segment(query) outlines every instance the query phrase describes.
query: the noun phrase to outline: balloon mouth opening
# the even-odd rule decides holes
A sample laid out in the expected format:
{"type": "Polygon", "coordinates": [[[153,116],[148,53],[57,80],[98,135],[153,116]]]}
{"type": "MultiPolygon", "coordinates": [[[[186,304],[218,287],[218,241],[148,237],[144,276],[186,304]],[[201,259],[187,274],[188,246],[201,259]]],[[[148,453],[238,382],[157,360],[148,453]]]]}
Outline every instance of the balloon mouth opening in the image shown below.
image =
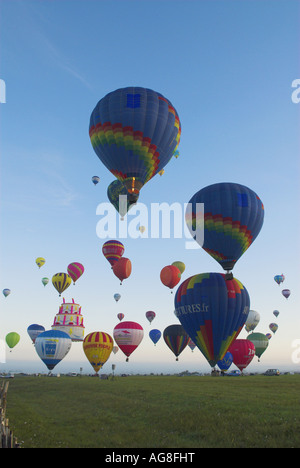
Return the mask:
{"type": "Polygon", "coordinates": [[[140,180],[135,177],[130,177],[123,180],[123,183],[126,188],[128,192],[128,196],[129,202],[130,205],[136,203],[139,197],[139,194],[143,184],[140,180]]]}

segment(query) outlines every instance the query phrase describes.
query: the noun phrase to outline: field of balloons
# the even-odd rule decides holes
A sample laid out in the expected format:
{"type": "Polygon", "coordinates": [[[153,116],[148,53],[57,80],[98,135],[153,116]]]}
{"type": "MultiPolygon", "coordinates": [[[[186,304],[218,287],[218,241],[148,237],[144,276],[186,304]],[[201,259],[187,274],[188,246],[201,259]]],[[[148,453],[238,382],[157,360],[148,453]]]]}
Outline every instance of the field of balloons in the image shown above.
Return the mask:
{"type": "MultiPolygon", "coordinates": [[[[193,238],[223,269],[225,273],[203,273],[191,276],[182,282],[175,291],[185,269],[184,263],[179,260],[160,269],[160,278],[163,285],[174,291],[174,313],[180,323],[168,326],[164,330],[152,329],[148,334],[154,345],[162,338],[177,358],[186,347],[199,349],[211,367],[226,372],[233,363],[243,372],[256,355],[259,359],[268,346],[273,335],[253,332],[260,320],[259,313],[250,309],[250,299],[246,287],[232,275],[236,263],[259,235],[264,219],[264,206],[259,196],[250,188],[237,183],[218,183],[202,188],[191,197],[185,215],[186,224],[193,238]],[[249,334],[246,340],[237,338],[244,327],[249,334]]],[[[176,109],[170,101],[159,93],[146,88],[123,88],[110,93],[100,100],[91,114],[89,132],[93,148],[99,159],[116,178],[107,189],[108,199],[123,219],[138,200],[142,187],[156,175],[161,175],[170,159],[179,156],[178,148],[181,132],[181,124],[176,109]]],[[[50,372],[67,355],[73,342],[82,342],[84,352],[96,374],[107,361],[112,353],[123,352],[127,360],[138,347],[144,336],[143,326],[135,321],[124,320],[124,314],[118,314],[119,323],[115,326],[112,337],[106,330],[96,330],[85,336],[80,304],[63,300],[50,331],[36,323],[28,325],[27,331],[35,346],[35,350],[50,372]]],[[[103,243],[102,251],[114,275],[122,282],[131,276],[131,260],[124,256],[125,246],[119,239],[110,239],[103,243]]],[[[71,262],[67,268],[67,272],[57,272],[52,278],[42,277],[42,283],[46,288],[50,282],[60,295],[73,283],[79,281],[85,270],[81,262],[71,262]]],[[[18,343],[21,337],[16,331],[6,335],[6,343],[12,350],[18,343]]],[[[146,311],[146,318],[151,324],[157,315],[154,311],[146,311]]],[[[42,268],[47,259],[38,256],[36,263],[38,268],[42,268]]],[[[273,278],[279,286],[285,281],[282,273],[273,278]]],[[[279,324],[271,322],[269,326],[271,333],[276,333],[279,324]]],[[[93,175],[92,182],[96,186],[101,178],[93,175]]],[[[283,289],[282,294],[288,299],[291,290],[283,289]]],[[[117,292],[113,297],[117,303],[122,297],[117,292]]],[[[5,287],[3,294],[7,298],[11,291],[5,287]]],[[[145,226],[139,226],[139,231],[144,234],[145,226]]],[[[277,318],[280,312],[276,310],[272,313],[277,318]]]]}

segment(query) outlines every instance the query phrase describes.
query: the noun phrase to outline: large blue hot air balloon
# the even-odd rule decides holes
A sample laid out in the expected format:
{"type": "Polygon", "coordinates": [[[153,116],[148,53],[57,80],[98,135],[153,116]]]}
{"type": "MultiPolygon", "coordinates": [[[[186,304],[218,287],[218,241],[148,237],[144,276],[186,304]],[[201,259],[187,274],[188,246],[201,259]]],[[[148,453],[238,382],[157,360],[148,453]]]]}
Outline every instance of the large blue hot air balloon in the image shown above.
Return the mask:
{"type": "Polygon", "coordinates": [[[50,330],[41,333],[35,340],[35,348],[37,353],[41,359],[45,364],[49,370],[52,370],[66,355],[69,351],[71,347],[72,341],[69,335],[63,331],[57,330],[50,330]]]}
{"type": "Polygon", "coordinates": [[[128,191],[131,201],[136,201],[143,185],[147,182],[165,166],[176,152],[180,140],[181,128],[179,117],[172,103],[162,95],[152,90],[139,87],[126,87],[109,93],[98,102],[90,117],[89,133],[92,145],[101,162],[108,168],[117,179],[123,182],[128,191]]]}
{"type": "Polygon", "coordinates": [[[203,354],[212,367],[216,365],[218,361],[222,360],[232,342],[236,339],[243,327],[249,313],[250,301],[248,293],[246,289],[241,282],[234,278],[225,280],[225,274],[215,273],[205,273],[191,276],[181,284],[176,293],[175,300],[175,314],[181,323],[184,329],[203,354]]]}
{"type": "Polygon", "coordinates": [[[161,331],[157,329],[153,329],[149,332],[149,336],[152,341],[154,344],[155,346],[157,342],[158,342],[161,337],[161,331]]]}
{"type": "Polygon", "coordinates": [[[232,270],[237,261],[249,247],[255,239],[259,233],[263,224],[264,216],[264,208],[262,202],[255,192],[245,186],[234,183],[218,183],[206,187],[197,192],[191,199],[187,207],[186,214],[186,222],[191,234],[204,250],[209,254],[227,271],[232,270]],[[204,241],[202,235],[204,227],[204,241]]]}

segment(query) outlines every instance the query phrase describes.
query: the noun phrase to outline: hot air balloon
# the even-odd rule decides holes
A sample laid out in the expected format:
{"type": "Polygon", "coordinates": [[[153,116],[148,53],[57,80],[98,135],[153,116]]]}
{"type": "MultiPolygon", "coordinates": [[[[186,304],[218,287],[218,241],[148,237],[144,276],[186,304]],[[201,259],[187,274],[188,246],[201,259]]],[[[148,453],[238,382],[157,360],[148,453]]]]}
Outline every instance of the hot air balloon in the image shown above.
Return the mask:
{"type": "Polygon", "coordinates": [[[145,314],[147,319],[150,323],[151,325],[151,323],[154,319],[156,315],[155,312],[151,311],[147,311],[145,314]]]}
{"type": "Polygon", "coordinates": [[[114,345],[112,337],[108,333],[102,332],[92,332],[86,336],[83,342],[83,349],[86,356],[96,373],[99,371],[108,359],[113,349],[113,345],[114,345]]]}
{"type": "Polygon", "coordinates": [[[127,357],[126,361],[128,363],[129,357],[132,353],[138,346],[142,340],[144,334],[143,329],[140,324],[130,321],[126,321],[121,323],[120,323],[114,328],[113,332],[113,336],[118,346],[127,357]]]}
{"type": "Polygon", "coordinates": [[[104,243],[102,249],[103,254],[108,261],[111,265],[113,267],[116,262],[123,256],[125,250],[124,246],[120,241],[116,240],[111,240],[104,243]]]}
{"type": "Polygon", "coordinates": [[[120,321],[122,321],[124,317],[125,317],[123,313],[119,313],[118,312],[117,317],[120,321]]]}
{"type": "Polygon", "coordinates": [[[268,333],[267,332],[266,336],[268,339],[269,341],[272,337],[272,334],[268,333]]]}
{"type": "Polygon", "coordinates": [[[255,355],[255,346],[250,340],[246,339],[236,339],[231,345],[228,350],[232,355],[234,364],[238,367],[241,372],[250,364],[255,355]]]}
{"type": "Polygon", "coordinates": [[[117,303],[120,299],[121,297],[121,295],[120,294],[116,293],[115,295],[114,293],[114,298],[117,303]]]}
{"type": "Polygon", "coordinates": [[[9,294],[10,296],[11,290],[6,288],[4,289],[3,290],[3,294],[6,298],[9,294]]]}
{"type": "Polygon", "coordinates": [[[179,261],[176,261],[172,263],[172,267],[173,266],[177,267],[180,271],[181,275],[185,270],[185,264],[183,262],[179,261]]]}
{"type": "Polygon", "coordinates": [[[179,287],[176,293],[175,300],[175,307],[176,315],[187,333],[203,354],[212,367],[216,365],[218,361],[222,360],[232,342],[236,339],[243,327],[249,313],[250,299],[247,291],[240,281],[234,278],[226,280],[225,274],[215,273],[203,273],[191,277],[184,281],[179,287]]]}
{"type": "Polygon", "coordinates": [[[149,336],[150,338],[156,347],[156,344],[159,340],[161,337],[161,331],[157,329],[152,329],[151,331],[150,329],[149,336]]]}
{"type": "Polygon", "coordinates": [[[44,286],[45,287],[49,282],[49,278],[45,277],[43,278],[41,279],[43,280],[41,280],[44,286]]]}
{"type": "Polygon", "coordinates": [[[223,371],[227,371],[230,367],[231,366],[233,361],[233,357],[231,353],[228,351],[227,351],[223,359],[219,361],[218,362],[217,364],[220,370],[223,371]]]}
{"type": "Polygon", "coordinates": [[[157,173],[161,176],[164,174],[165,170],[163,169],[157,173]]]}
{"type": "Polygon", "coordinates": [[[36,324],[31,324],[27,329],[28,334],[34,344],[36,340],[36,339],[41,333],[45,331],[45,329],[43,326],[36,324]]]}
{"type": "Polygon", "coordinates": [[[13,349],[19,342],[20,340],[20,336],[18,333],[14,332],[11,332],[7,334],[5,340],[6,338],[6,342],[9,347],[9,348],[13,349]]]}
{"type": "Polygon", "coordinates": [[[277,310],[274,310],[273,313],[274,316],[277,317],[279,317],[277,316],[281,313],[277,310]]]}
{"type": "Polygon", "coordinates": [[[115,354],[118,352],[119,348],[117,346],[113,346],[112,352],[115,354]]]}
{"type": "Polygon", "coordinates": [[[282,293],[285,298],[288,299],[289,295],[290,297],[291,291],[289,289],[285,289],[281,291],[283,292],[282,293]]]}
{"type": "Polygon", "coordinates": [[[283,274],[281,275],[276,275],[274,278],[275,282],[279,285],[284,281],[285,277],[283,274]]]}
{"type": "Polygon", "coordinates": [[[107,196],[111,204],[115,207],[116,211],[120,214],[122,221],[129,210],[135,203],[135,201],[130,201],[129,195],[127,190],[123,183],[119,180],[115,180],[107,187],[107,196]]]}
{"type": "Polygon", "coordinates": [[[139,226],[139,231],[143,234],[145,232],[146,228],[145,226],[139,226]]]}
{"type": "Polygon", "coordinates": [[[46,260],[44,258],[40,257],[37,257],[35,261],[39,268],[40,268],[45,264],[46,260]]]}
{"type": "Polygon", "coordinates": [[[190,339],[188,343],[188,345],[192,351],[193,352],[196,346],[196,344],[190,339]]]}
{"type": "Polygon", "coordinates": [[[98,176],[93,176],[92,179],[93,184],[96,185],[99,183],[100,179],[98,176]]]}
{"type": "Polygon", "coordinates": [[[278,329],[278,324],[274,323],[272,323],[269,325],[269,329],[275,334],[278,329]]]}
{"type": "Polygon", "coordinates": [[[75,282],[81,277],[84,272],[84,266],[81,264],[77,262],[73,262],[68,265],[67,270],[69,275],[72,279],[73,281],[74,286],[75,284],[75,282]]]}
{"type": "Polygon", "coordinates": [[[258,324],[260,320],[260,315],[257,311],[251,310],[250,310],[245,324],[245,328],[247,332],[253,331],[256,327],[258,324]]]}
{"type": "Polygon", "coordinates": [[[251,341],[254,344],[255,348],[255,354],[258,358],[258,361],[260,361],[260,358],[267,348],[269,344],[269,341],[265,334],[259,333],[253,333],[249,335],[248,335],[247,339],[251,341]]]}
{"type": "Polygon", "coordinates": [[[122,285],[123,280],[128,278],[130,275],[132,270],[132,266],[131,262],[128,258],[122,257],[113,265],[113,270],[114,274],[118,277],[121,282],[120,284],[122,285]]]}
{"type": "Polygon", "coordinates": [[[161,282],[167,287],[171,289],[173,289],[179,282],[181,278],[181,274],[179,269],[178,268],[178,267],[172,265],[168,265],[161,270],[160,275],[161,282]]]}
{"type": "Polygon", "coordinates": [[[41,359],[50,371],[66,356],[70,349],[72,344],[72,340],[68,334],[62,331],[58,330],[49,330],[39,334],[35,341],[35,349],[37,353],[41,359]]]}
{"type": "Polygon", "coordinates": [[[245,186],[233,183],[218,183],[204,188],[195,194],[191,199],[187,207],[186,214],[186,222],[192,236],[208,254],[212,256],[222,267],[226,271],[231,271],[237,261],[249,247],[257,237],[262,227],[264,218],[264,207],[259,197],[252,190],[245,186]]]}
{"type": "Polygon", "coordinates": [[[71,277],[67,274],[65,273],[56,273],[52,278],[52,283],[55,288],[59,293],[59,296],[61,296],[61,293],[64,291],[71,285],[72,281],[71,277]]]}
{"type": "Polygon", "coordinates": [[[92,145],[97,155],[101,161],[114,176],[124,184],[129,194],[130,201],[137,201],[140,189],[168,163],[177,149],[180,140],[181,128],[179,117],[173,105],[162,95],[152,90],[139,87],[128,87],[112,91],[99,101],[91,114],[89,132],[92,145]]]}
{"type": "Polygon", "coordinates": [[[163,333],[163,337],[165,342],[171,351],[173,352],[176,357],[176,361],[178,361],[178,357],[188,344],[190,338],[182,326],[178,324],[174,324],[166,327],[163,333]]]}

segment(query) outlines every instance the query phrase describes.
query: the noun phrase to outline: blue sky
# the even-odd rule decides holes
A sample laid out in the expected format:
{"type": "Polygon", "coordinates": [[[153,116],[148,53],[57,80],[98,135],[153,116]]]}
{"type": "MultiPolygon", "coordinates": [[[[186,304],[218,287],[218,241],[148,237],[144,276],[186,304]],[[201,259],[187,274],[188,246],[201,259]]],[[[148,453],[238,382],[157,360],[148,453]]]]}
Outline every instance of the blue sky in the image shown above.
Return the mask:
{"type": "MultiPolygon", "coordinates": [[[[299,363],[292,362],[293,344],[300,339],[299,290],[299,105],[292,102],[292,82],[299,77],[299,2],[290,0],[274,1],[127,0],[119,1],[15,1],[1,0],[0,53],[1,77],[6,82],[6,103],[1,105],[0,149],[1,153],[1,266],[0,289],[9,288],[13,291],[8,298],[1,297],[0,341],[11,331],[19,332],[22,339],[13,352],[6,354],[6,364],[0,364],[1,369],[19,369],[31,365],[34,370],[46,370],[34,351],[26,330],[31,323],[39,323],[50,329],[61,301],[51,283],[43,287],[40,278],[65,270],[71,261],[84,263],[86,271],[75,286],[71,286],[64,295],[67,301],[73,297],[82,307],[87,333],[98,330],[112,334],[118,312],[123,312],[128,320],[138,321],[145,329],[145,338],[127,365],[121,351],[105,365],[108,371],[113,361],[119,371],[175,371],[184,369],[209,371],[209,366],[198,350],[183,352],[178,363],[162,339],[155,348],[147,335],[150,328],[162,329],[177,321],[173,313],[173,296],[159,281],[160,269],[177,259],[187,264],[182,280],[196,273],[222,270],[205,251],[185,249],[185,239],[124,239],[125,255],[131,259],[133,266],[132,276],[120,287],[101,251],[103,242],[96,234],[98,204],[107,201],[106,190],[114,178],[98,159],[91,146],[88,133],[90,115],[98,100],[112,90],[129,85],[148,87],[165,95],[175,106],[182,124],[182,135],[179,147],[180,157],[169,162],[162,177],[156,176],[142,189],[140,201],[149,207],[152,202],[185,203],[202,187],[224,181],[241,183],[253,189],[261,198],[265,207],[265,222],[257,239],[236,265],[233,273],[246,287],[250,295],[252,309],[259,311],[262,319],[256,330],[267,333],[269,323],[275,321],[272,310],[279,309],[278,330],[259,365],[255,359],[248,369],[263,370],[268,367],[299,368],[299,363]],[[286,301],[272,277],[282,272],[286,277],[284,286],[291,289],[292,295],[286,301]],[[144,315],[147,310],[154,310],[157,316],[150,326],[144,315]],[[35,263],[38,256],[46,258],[46,264],[39,271],[35,263]],[[102,179],[95,188],[91,181],[93,174],[102,179]],[[115,291],[123,295],[117,305],[113,299],[115,291]]],[[[69,354],[56,369],[91,370],[79,343],[74,343],[69,354]]],[[[243,331],[239,338],[247,338],[243,331]]]]}

